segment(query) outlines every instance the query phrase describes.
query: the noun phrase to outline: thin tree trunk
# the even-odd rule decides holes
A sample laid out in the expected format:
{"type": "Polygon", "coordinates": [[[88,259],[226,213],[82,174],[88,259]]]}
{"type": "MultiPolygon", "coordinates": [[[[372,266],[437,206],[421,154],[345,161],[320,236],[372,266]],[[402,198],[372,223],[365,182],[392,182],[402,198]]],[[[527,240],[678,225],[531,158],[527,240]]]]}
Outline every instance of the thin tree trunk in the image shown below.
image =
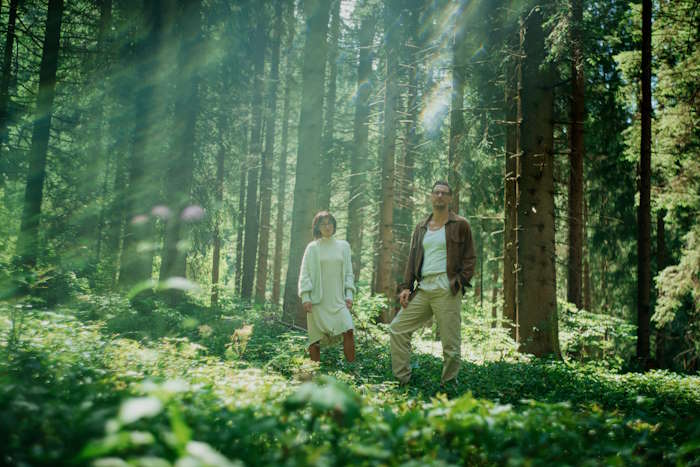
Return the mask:
{"type": "Polygon", "coordinates": [[[518,257],[518,185],[520,174],[520,127],[522,119],[521,99],[522,67],[522,52],[524,36],[522,24],[519,33],[519,41],[517,52],[506,65],[505,102],[506,118],[504,214],[504,246],[503,293],[504,298],[503,311],[504,323],[509,327],[511,336],[515,341],[519,340],[517,288],[519,272],[518,257]]]}
{"type": "MultiPolygon", "coordinates": [[[[385,5],[386,67],[384,113],[384,128],[381,158],[382,163],[381,180],[381,205],[379,231],[380,246],[378,260],[377,283],[377,292],[382,293],[392,301],[396,295],[396,286],[392,271],[394,244],[394,223],[393,218],[394,198],[395,158],[397,115],[399,58],[400,22],[396,17],[401,13],[400,2],[393,0],[388,0],[385,5]]],[[[383,321],[389,323],[393,317],[393,310],[384,310],[382,317],[383,321]]]]}
{"type": "Polygon", "coordinates": [[[590,252],[588,245],[587,233],[588,217],[588,209],[586,200],[584,195],[583,206],[583,237],[584,243],[583,258],[584,256],[583,265],[583,293],[584,309],[592,312],[592,298],[591,279],[589,258],[590,252]]]}
{"type": "Polygon", "coordinates": [[[298,145],[289,258],[285,284],[283,315],[285,320],[306,327],[306,314],[302,308],[297,294],[299,271],[304,250],[312,237],[310,227],[313,216],[317,209],[318,183],[319,179],[318,168],[321,153],[322,103],[322,93],[326,61],[326,36],[328,25],[330,3],[323,0],[303,0],[303,5],[306,24],[306,33],[302,73],[302,84],[301,109],[298,132],[298,145]]]}
{"type": "Polygon", "coordinates": [[[572,61],[571,65],[572,81],[570,137],[570,146],[569,159],[570,165],[568,195],[568,260],[567,301],[576,305],[579,310],[583,307],[582,290],[583,224],[582,220],[583,200],[584,124],[585,118],[584,95],[585,84],[584,77],[584,66],[582,36],[583,0],[572,0],[571,36],[570,40],[572,51],[572,61]]]}
{"type": "MultiPolygon", "coordinates": [[[[666,212],[662,209],[657,212],[657,264],[658,274],[666,268],[667,262],[665,232],[665,216],[666,212]]],[[[656,337],[655,358],[658,368],[666,368],[667,366],[665,350],[665,345],[667,333],[667,326],[660,327],[662,328],[657,327],[656,332],[656,337]]]]}
{"type": "Polygon", "coordinates": [[[650,329],[651,249],[651,210],[650,203],[651,181],[651,121],[652,113],[651,90],[652,16],[652,0],[642,0],[642,66],[641,87],[642,91],[641,106],[641,143],[640,166],[640,198],[638,210],[638,227],[637,250],[638,261],[637,272],[637,284],[638,288],[637,301],[637,358],[643,367],[647,366],[650,354],[650,329]]]}
{"type": "Polygon", "coordinates": [[[290,107],[290,97],[293,78],[292,51],[295,27],[293,2],[288,2],[287,6],[288,10],[287,16],[288,28],[285,74],[285,83],[281,149],[279,158],[278,173],[277,209],[275,239],[275,251],[273,280],[272,301],[275,305],[279,304],[281,288],[282,253],[284,238],[287,175],[287,160],[290,107]]]}
{"type": "Polygon", "coordinates": [[[413,214],[415,207],[413,202],[415,153],[418,142],[417,131],[418,107],[418,67],[416,54],[419,50],[419,14],[420,4],[414,1],[406,7],[411,11],[406,20],[405,30],[407,38],[402,50],[405,54],[408,87],[407,91],[406,108],[404,114],[404,142],[396,185],[398,206],[396,226],[397,250],[397,255],[394,261],[394,274],[399,282],[403,273],[401,266],[409,255],[410,243],[413,226],[413,214]]]}
{"type": "Polygon", "coordinates": [[[28,270],[36,267],[39,247],[39,220],[41,213],[41,206],[43,199],[43,188],[46,172],[46,164],[49,141],[58,62],[60,32],[64,5],[63,0],[49,0],[48,9],[39,75],[39,87],[32,136],[28,171],[20,231],[17,248],[17,255],[22,266],[28,270]]]}
{"type": "MultiPolygon", "coordinates": [[[[498,286],[498,279],[500,274],[499,261],[495,260],[491,260],[492,274],[492,288],[491,305],[492,327],[494,328],[498,326],[498,310],[497,303],[500,290],[498,286]]],[[[498,245],[495,245],[496,252],[495,256],[498,257],[498,245]]]]}
{"type": "Polygon", "coordinates": [[[461,167],[464,161],[465,125],[463,113],[463,98],[465,82],[465,75],[466,71],[461,59],[461,48],[462,40],[456,36],[453,48],[452,83],[453,85],[451,99],[450,120],[450,134],[448,154],[449,171],[448,182],[453,193],[450,208],[454,213],[460,213],[461,172],[461,167]]]}
{"type": "MultiPolygon", "coordinates": [[[[199,85],[199,69],[201,34],[201,0],[179,0],[179,28],[182,34],[178,58],[178,77],[176,83],[175,122],[174,135],[176,156],[168,164],[168,175],[166,179],[167,198],[174,215],[170,218],[166,229],[164,249],[160,272],[160,282],[172,277],[185,277],[187,252],[181,245],[183,240],[187,235],[187,223],[197,220],[196,216],[190,219],[185,209],[192,204],[191,191],[194,173],[195,130],[199,109],[198,89],[199,85]]],[[[181,298],[182,290],[172,290],[167,294],[174,300],[181,298]]]]}
{"type": "Polygon", "coordinates": [[[550,354],[559,355],[556,291],[553,154],[553,69],[545,60],[546,55],[543,26],[543,14],[541,10],[533,10],[525,22],[524,60],[522,79],[521,175],[519,184],[518,223],[521,227],[518,236],[518,252],[519,280],[517,286],[518,316],[521,350],[539,356],[550,354]]]}
{"type": "Polygon", "coordinates": [[[319,190],[319,200],[318,205],[320,209],[330,210],[331,196],[331,184],[337,156],[334,141],[334,125],[336,105],[336,95],[338,66],[337,62],[338,52],[338,44],[340,33],[340,12],[341,0],[333,0],[329,37],[327,62],[329,69],[329,74],[327,86],[325,120],[323,135],[319,190]]]}
{"type": "MultiPolygon", "coordinates": [[[[221,223],[223,215],[224,195],[224,167],[226,152],[225,135],[229,130],[226,115],[223,109],[218,109],[218,116],[219,145],[217,157],[216,174],[216,191],[215,200],[216,204],[215,223],[213,235],[212,274],[212,285],[210,302],[210,306],[213,310],[218,307],[219,290],[221,234],[221,223]]],[[[227,89],[231,88],[227,86],[227,89]]]]}
{"type": "Polygon", "coordinates": [[[7,32],[3,59],[2,76],[0,82],[0,186],[4,185],[6,171],[7,171],[5,156],[3,154],[3,145],[7,144],[8,138],[9,102],[9,91],[12,69],[12,54],[14,46],[15,36],[15,29],[17,16],[18,0],[11,0],[9,6],[7,32]]]}
{"type": "MultiPolygon", "coordinates": [[[[99,60],[102,70],[108,70],[109,64],[107,40],[111,30],[112,16],[112,0],[100,0],[100,17],[97,47],[98,54],[100,55],[99,60]]],[[[95,267],[100,264],[101,259],[103,239],[103,231],[105,226],[106,208],[106,199],[108,195],[108,185],[111,162],[113,158],[111,154],[107,156],[107,162],[105,170],[103,184],[100,197],[100,207],[99,216],[97,224],[96,247],[94,262],[95,267]]],[[[100,83],[98,86],[100,99],[95,105],[95,120],[96,124],[95,147],[95,154],[100,161],[104,158],[104,144],[103,137],[104,115],[104,100],[107,94],[104,82],[108,73],[103,71],[102,76],[96,76],[100,83]]]]}
{"type": "Polygon", "coordinates": [[[372,57],[371,46],[374,38],[376,21],[370,14],[361,19],[359,35],[359,58],[357,76],[357,84],[353,130],[353,147],[351,155],[349,184],[350,188],[350,200],[348,206],[347,240],[351,246],[353,269],[355,280],[359,280],[362,265],[361,258],[365,213],[363,212],[366,205],[366,175],[367,167],[366,163],[369,155],[368,140],[369,128],[368,130],[369,116],[370,77],[372,70],[372,57]]]}
{"type": "Polygon", "coordinates": [[[256,260],[258,247],[259,219],[258,190],[258,168],[262,162],[263,93],[264,81],[264,59],[267,40],[265,17],[262,7],[256,15],[254,37],[255,50],[252,57],[254,66],[252,105],[252,129],[247,167],[246,213],[245,222],[245,244],[243,258],[243,265],[241,291],[241,297],[247,300],[251,299],[254,285],[256,260]]]}
{"type": "Polygon", "coordinates": [[[248,117],[243,125],[242,134],[243,141],[241,155],[239,158],[239,186],[238,209],[234,221],[234,225],[237,225],[236,248],[235,285],[239,295],[242,294],[242,266],[244,238],[246,200],[247,172],[247,157],[249,144],[248,135],[249,130],[248,123],[252,112],[248,111],[248,117]]]}
{"type": "Polygon", "coordinates": [[[261,199],[260,233],[255,298],[257,302],[264,303],[268,274],[268,256],[271,225],[271,204],[273,184],[272,179],[272,162],[274,157],[275,123],[277,115],[277,91],[279,79],[279,61],[282,30],[284,26],[283,21],[282,3],[278,1],[275,6],[276,25],[272,44],[269,87],[269,93],[268,97],[265,139],[265,150],[263,156],[260,191],[261,199]]]}

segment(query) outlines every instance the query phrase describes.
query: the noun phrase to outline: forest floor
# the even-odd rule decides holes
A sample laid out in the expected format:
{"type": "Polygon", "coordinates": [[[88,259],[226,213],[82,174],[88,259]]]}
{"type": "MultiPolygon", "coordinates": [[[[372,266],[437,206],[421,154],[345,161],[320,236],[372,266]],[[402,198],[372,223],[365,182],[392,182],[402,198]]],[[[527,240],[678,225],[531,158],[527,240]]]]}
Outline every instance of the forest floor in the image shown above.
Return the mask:
{"type": "Polygon", "coordinates": [[[120,297],[87,296],[74,305],[42,310],[0,303],[0,464],[23,465],[91,464],[96,465],[457,465],[700,465],[700,378],[660,370],[644,373],[624,372],[607,362],[585,363],[530,359],[488,343],[483,334],[465,329],[464,360],[457,383],[442,387],[438,384],[442,361],[433,330],[426,330],[415,341],[412,383],[400,388],[391,375],[389,347],[384,326],[357,319],[357,361],[351,365],[344,361],[341,347],[323,349],[320,366],[305,357],[306,335],[279,323],[272,310],[230,301],[218,313],[194,305],[173,309],[158,301],[138,312],[120,297]]]}

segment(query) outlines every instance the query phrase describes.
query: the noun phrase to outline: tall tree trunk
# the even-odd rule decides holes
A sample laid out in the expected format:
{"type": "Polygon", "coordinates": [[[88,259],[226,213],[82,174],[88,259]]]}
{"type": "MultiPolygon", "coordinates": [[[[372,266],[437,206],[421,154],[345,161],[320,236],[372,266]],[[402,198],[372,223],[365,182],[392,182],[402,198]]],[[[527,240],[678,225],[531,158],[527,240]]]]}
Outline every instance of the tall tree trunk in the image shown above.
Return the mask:
{"type": "Polygon", "coordinates": [[[286,205],[287,161],[289,121],[290,113],[290,96],[293,78],[293,66],[292,61],[293,43],[295,27],[293,2],[288,2],[287,6],[288,10],[287,14],[288,30],[285,72],[285,87],[283,105],[282,137],[278,168],[278,187],[277,198],[278,202],[276,220],[274,265],[272,299],[273,304],[279,304],[281,287],[282,254],[284,235],[286,205]]]}
{"type": "Polygon", "coordinates": [[[495,259],[499,256],[498,253],[499,246],[494,244],[495,252],[496,250],[495,258],[491,261],[492,275],[492,287],[491,306],[492,326],[493,328],[497,327],[498,323],[498,309],[497,305],[499,293],[498,280],[500,273],[500,268],[499,266],[500,262],[495,259]]]}
{"type": "MultiPolygon", "coordinates": [[[[659,273],[665,269],[667,264],[665,233],[665,210],[660,210],[657,214],[657,268],[659,273]]],[[[667,325],[656,329],[656,339],[655,358],[658,368],[667,368],[665,350],[665,345],[667,333],[667,325]]]]}
{"type": "MultiPolygon", "coordinates": [[[[99,81],[99,100],[95,105],[96,132],[95,137],[95,154],[100,160],[104,159],[104,142],[103,138],[104,116],[104,103],[107,93],[104,83],[109,72],[109,48],[107,44],[112,25],[112,0],[100,0],[100,17],[97,47],[97,51],[99,55],[99,62],[103,71],[102,76],[96,72],[96,77],[99,81]]],[[[112,158],[111,153],[107,158],[100,198],[100,207],[97,228],[96,243],[94,265],[98,266],[101,260],[103,238],[103,231],[105,226],[106,208],[106,199],[108,195],[109,178],[112,158]]]]}
{"type": "MultiPolygon", "coordinates": [[[[381,157],[382,166],[381,177],[381,205],[379,231],[380,246],[378,262],[377,281],[377,291],[392,300],[396,297],[396,284],[392,271],[394,244],[393,219],[394,197],[395,158],[397,115],[398,87],[400,24],[400,16],[401,12],[400,3],[396,0],[389,0],[385,3],[386,71],[384,113],[384,128],[381,157]]],[[[390,322],[393,316],[393,310],[385,310],[382,316],[384,322],[390,322]]]]}
{"type": "Polygon", "coordinates": [[[519,34],[519,41],[516,52],[506,64],[505,101],[505,128],[506,132],[505,149],[504,214],[504,243],[503,294],[504,298],[503,311],[504,321],[509,328],[511,336],[517,342],[519,338],[517,288],[519,274],[518,253],[518,185],[520,178],[520,129],[522,118],[521,97],[522,75],[522,53],[524,37],[524,29],[521,23],[519,34]]]}
{"type": "Polygon", "coordinates": [[[325,100],[326,104],[325,119],[323,134],[318,205],[320,209],[330,210],[332,177],[337,157],[334,141],[334,123],[335,119],[338,64],[338,44],[340,33],[340,12],[341,0],[333,0],[330,25],[327,62],[329,69],[329,73],[325,100]]]}
{"type": "Polygon", "coordinates": [[[43,196],[43,188],[46,171],[46,164],[49,141],[58,62],[60,32],[64,5],[63,0],[49,0],[45,31],[39,75],[39,87],[32,135],[29,164],[25,192],[20,231],[17,248],[17,254],[20,264],[26,269],[32,269],[37,265],[39,232],[39,221],[43,196]]]}
{"type": "Polygon", "coordinates": [[[400,282],[403,271],[400,264],[408,258],[413,227],[413,213],[415,209],[412,196],[414,192],[414,181],[415,149],[418,143],[417,129],[418,109],[418,61],[416,54],[420,49],[418,43],[420,2],[414,1],[406,6],[408,10],[405,27],[406,43],[403,48],[407,73],[407,91],[406,108],[403,114],[404,124],[404,142],[396,185],[397,193],[397,219],[395,223],[396,243],[399,250],[394,261],[394,274],[400,282]]]}
{"type": "Polygon", "coordinates": [[[588,246],[587,230],[588,220],[588,209],[585,196],[584,195],[583,206],[583,239],[584,243],[583,258],[583,301],[585,310],[592,311],[592,292],[591,283],[590,264],[589,260],[590,250],[588,246]]]}
{"type": "MultiPolygon", "coordinates": [[[[124,236],[120,265],[119,283],[122,288],[131,288],[135,285],[152,279],[153,253],[152,249],[141,250],[154,240],[154,224],[149,214],[156,201],[156,191],[153,178],[155,164],[151,150],[157,131],[157,108],[156,94],[159,85],[156,78],[160,63],[160,48],[166,26],[165,21],[166,0],[142,0],[142,14],[137,17],[143,21],[141,29],[136,25],[136,74],[138,81],[132,96],[134,129],[132,153],[128,165],[128,191],[125,195],[126,229],[124,236]]],[[[131,16],[139,13],[129,11],[131,16]]]]}
{"type": "Polygon", "coordinates": [[[570,110],[570,146],[569,159],[570,165],[568,193],[568,260],[567,301],[576,305],[579,310],[583,307],[582,290],[583,224],[582,220],[583,200],[584,125],[585,118],[584,95],[585,84],[584,77],[584,69],[582,27],[583,15],[583,0],[572,0],[571,35],[570,41],[572,52],[571,72],[572,76],[572,90],[570,110]]]}
{"type": "Polygon", "coordinates": [[[255,50],[252,57],[254,66],[252,105],[252,129],[249,154],[247,164],[247,182],[245,228],[245,239],[241,291],[242,298],[249,300],[252,296],[255,274],[255,269],[258,246],[259,220],[258,191],[258,168],[262,162],[263,93],[264,81],[264,61],[267,39],[264,8],[260,8],[256,15],[254,37],[255,50]]]}
{"type": "Polygon", "coordinates": [[[9,102],[9,91],[12,69],[12,54],[14,46],[15,36],[15,29],[17,16],[18,0],[11,0],[9,6],[7,30],[3,60],[2,75],[0,79],[0,186],[4,185],[5,175],[7,170],[5,157],[2,150],[4,145],[7,144],[8,138],[9,102]]]}
{"type": "Polygon", "coordinates": [[[642,65],[641,88],[642,92],[641,105],[641,143],[640,166],[640,198],[638,210],[638,227],[637,250],[638,261],[637,272],[637,359],[644,368],[648,364],[650,349],[649,339],[650,331],[651,247],[651,210],[650,203],[651,181],[651,126],[652,108],[651,95],[652,13],[652,0],[642,0],[642,65]]]}
{"type": "Polygon", "coordinates": [[[461,58],[462,54],[461,47],[462,42],[461,34],[456,34],[455,41],[453,46],[452,83],[451,107],[450,112],[450,134],[448,154],[449,171],[448,182],[453,193],[450,208],[454,213],[460,213],[461,171],[461,167],[464,161],[465,131],[466,133],[463,111],[463,98],[465,83],[465,65],[461,58]]]}
{"type": "MultiPolygon", "coordinates": [[[[168,202],[174,215],[170,218],[166,228],[164,248],[160,272],[160,282],[172,277],[185,277],[187,250],[181,246],[187,235],[187,223],[198,220],[196,216],[191,218],[186,210],[192,204],[191,191],[194,173],[195,130],[199,109],[198,99],[201,32],[201,0],[178,0],[179,28],[181,32],[181,41],[178,57],[178,77],[176,83],[174,160],[169,161],[166,182],[166,190],[168,202]]],[[[173,299],[181,298],[182,290],[171,290],[168,295],[173,299]]]]}
{"type": "Polygon", "coordinates": [[[359,279],[362,265],[361,258],[364,224],[364,209],[366,205],[366,163],[369,155],[368,142],[369,127],[368,129],[369,115],[370,78],[372,70],[372,54],[370,48],[374,39],[376,21],[370,14],[361,19],[359,34],[359,58],[357,74],[357,84],[353,130],[353,142],[350,165],[350,199],[348,207],[347,240],[351,246],[353,269],[356,281],[359,279]]]}
{"type": "Polygon", "coordinates": [[[242,137],[243,141],[241,155],[239,158],[239,185],[238,208],[236,215],[234,217],[234,223],[237,227],[236,244],[236,254],[235,281],[236,289],[241,296],[242,292],[242,262],[243,256],[245,219],[246,199],[247,173],[247,157],[249,145],[249,141],[248,137],[249,131],[248,124],[252,112],[248,111],[247,116],[242,129],[242,137]]]}
{"type": "Polygon", "coordinates": [[[279,79],[279,61],[282,30],[284,26],[283,21],[282,3],[278,1],[275,6],[276,25],[272,44],[268,101],[266,110],[267,114],[265,138],[265,150],[263,155],[260,192],[261,198],[260,232],[255,299],[259,302],[264,302],[268,275],[268,256],[271,225],[271,203],[273,186],[272,181],[272,162],[274,157],[275,123],[277,115],[277,90],[279,79]]]}
{"type": "MultiPolygon", "coordinates": [[[[221,228],[221,223],[223,215],[224,197],[224,167],[226,152],[225,134],[229,131],[225,110],[220,108],[218,112],[219,147],[218,149],[216,171],[216,191],[215,200],[216,204],[215,221],[213,236],[212,271],[212,285],[210,303],[212,309],[218,308],[220,267],[221,228]]],[[[228,85],[225,89],[231,89],[228,85]]],[[[227,70],[224,70],[224,76],[227,70]]]]}
{"type": "Polygon", "coordinates": [[[556,301],[553,152],[553,69],[546,61],[542,9],[531,11],[525,23],[524,58],[522,80],[521,175],[519,184],[518,222],[521,227],[518,237],[518,253],[519,281],[516,285],[518,305],[518,320],[521,350],[539,356],[550,354],[559,356],[558,329],[556,301]]]}
{"type": "Polygon", "coordinates": [[[310,227],[313,216],[317,209],[318,183],[319,179],[318,168],[321,153],[322,105],[322,92],[325,73],[327,43],[326,36],[328,25],[330,2],[322,0],[302,0],[306,24],[306,32],[302,73],[302,85],[301,108],[298,132],[298,147],[288,268],[286,276],[284,298],[284,320],[306,327],[306,314],[302,308],[297,293],[299,270],[304,249],[312,237],[310,227]]]}

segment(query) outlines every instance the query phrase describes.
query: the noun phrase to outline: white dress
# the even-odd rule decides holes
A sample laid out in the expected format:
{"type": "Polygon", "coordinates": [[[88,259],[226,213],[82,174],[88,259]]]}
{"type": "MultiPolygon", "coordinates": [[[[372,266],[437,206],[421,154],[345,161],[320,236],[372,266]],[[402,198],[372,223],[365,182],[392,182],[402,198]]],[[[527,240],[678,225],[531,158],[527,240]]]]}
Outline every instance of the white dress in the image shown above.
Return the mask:
{"type": "MultiPolygon", "coordinates": [[[[331,238],[317,240],[320,269],[320,282],[321,298],[320,303],[313,303],[311,313],[307,313],[307,326],[309,338],[309,345],[319,341],[323,346],[339,342],[343,333],[354,328],[351,315],[345,303],[346,298],[352,299],[352,290],[346,287],[346,279],[344,275],[344,258],[343,243],[331,238]]],[[[310,301],[309,295],[302,296],[302,301],[310,301]]]]}

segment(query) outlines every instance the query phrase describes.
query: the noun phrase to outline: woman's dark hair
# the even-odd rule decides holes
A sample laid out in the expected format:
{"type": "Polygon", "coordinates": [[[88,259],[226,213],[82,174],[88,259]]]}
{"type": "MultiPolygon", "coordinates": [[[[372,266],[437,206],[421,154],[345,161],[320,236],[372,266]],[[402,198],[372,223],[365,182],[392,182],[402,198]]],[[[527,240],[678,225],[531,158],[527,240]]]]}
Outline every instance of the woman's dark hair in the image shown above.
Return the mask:
{"type": "Polygon", "coordinates": [[[322,237],[320,230],[320,224],[322,220],[328,219],[333,226],[333,234],[335,234],[337,226],[337,222],[333,215],[326,211],[319,211],[315,216],[312,222],[312,233],[314,239],[318,239],[322,237]]]}

